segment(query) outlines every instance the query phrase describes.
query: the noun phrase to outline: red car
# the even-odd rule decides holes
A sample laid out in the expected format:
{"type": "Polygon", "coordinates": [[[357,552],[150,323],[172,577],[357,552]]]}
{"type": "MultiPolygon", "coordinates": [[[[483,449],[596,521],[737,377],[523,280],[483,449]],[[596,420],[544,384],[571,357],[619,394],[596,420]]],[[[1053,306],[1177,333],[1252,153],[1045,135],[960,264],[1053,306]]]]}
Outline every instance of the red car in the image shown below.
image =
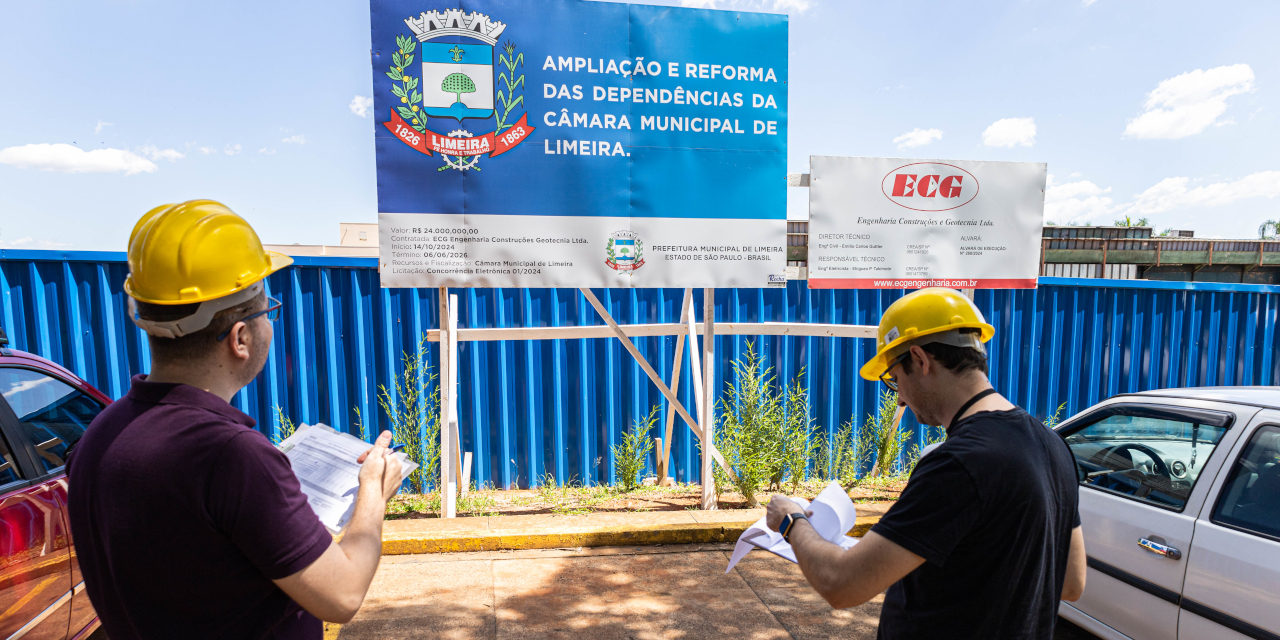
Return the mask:
{"type": "Polygon", "coordinates": [[[38,640],[86,639],[101,626],[84,588],[74,550],[67,511],[66,456],[92,420],[111,400],[63,367],[32,354],[8,349],[8,340],[0,328],[0,638],[38,640]]]}

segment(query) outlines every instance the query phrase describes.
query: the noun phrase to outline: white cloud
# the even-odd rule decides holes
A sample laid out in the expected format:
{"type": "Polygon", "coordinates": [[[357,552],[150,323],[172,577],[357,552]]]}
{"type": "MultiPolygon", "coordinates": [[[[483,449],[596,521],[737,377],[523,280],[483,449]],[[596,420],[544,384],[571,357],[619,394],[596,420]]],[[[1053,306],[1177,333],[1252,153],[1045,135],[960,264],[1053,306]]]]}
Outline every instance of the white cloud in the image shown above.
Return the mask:
{"type": "Polygon", "coordinates": [[[1248,64],[1237,64],[1209,69],[1191,71],[1160,82],[1148,95],[1144,105],[1144,112],[1128,122],[1123,135],[1144,139],[1176,139],[1198,134],[1211,125],[1223,125],[1231,122],[1217,120],[1227,109],[1227,98],[1254,90],[1255,75],[1248,64]]]}
{"type": "Polygon", "coordinates": [[[909,132],[894,138],[893,142],[901,148],[912,148],[926,145],[935,140],[941,140],[943,133],[940,129],[924,129],[916,128],[909,132]]]}
{"type": "Polygon", "coordinates": [[[352,114],[362,118],[367,118],[373,105],[373,98],[355,95],[349,104],[349,108],[352,114]]]}
{"type": "Polygon", "coordinates": [[[207,155],[214,154],[218,151],[214,148],[201,146],[199,149],[202,154],[207,155]]]}
{"type": "Polygon", "coordinates": [[[1012,148],[1019,145],[1024,146],[1033,146],[1037,129],[1033,118],[1027,118],[1007,118],[996,121],[985,130],[982,135],[984,145],[994,147],[1003,147],[1012,148]]]}
{"type": "Polygon", "coordinates": [[[182,153],[171,148],[162,150],[153,145],[149,145],[139,148],[137,152],[153,161],[164,159],[173,162],[186,156],[182,153]]]}
{"type": "Polygon", "coordinates": [[[56,144],[41,143],[0,149],[0,163],[25,168],[68,173],[100,173],[123,172],[127,175],[155,172],[159,168],[156,164],[129,151],[109,148],[86,151],[75,146],[60,143],[56,144]]]}
{"type": "Polygon", "coordinates": [[[1184,177],[1173,177],[1164,179],[1136,196],[1135,201],[1118,204],[1108,195],[1111,191],[1110,187],[1104,189],[1089,181],[1082,181],[1054,184],[1053,175],[1049,175],[1045,197],[1045,219],[1060,223],[1080,223],[1100,220],[1107,221],[1125,216],[1140,217],[1163,213],[1180,208],[1200,206],[1210,207],[1225,205],[1246,198],[1261,197],[1274,198],[1280,195],[1280,171],[1262,171],[1231,181],[1223,181],[1190,188],[1191,179],[1184,177]]]}
{"type": "Polygon", "coordinates": [[[810,9],[815,0],[680,0],[680,6],[692,8],[715,9],[770,10],[777,12],[796,12],[801,13],[810,9]]]}
{"type": "Polygon", "coordinates": [[[234,155],[239,154],[242,148],[240,144],[233,145],[226,145],[223,152],[226,155],[234,155]]]}
{"type": "Polygon", "coordinates": [[[307,141],[305,135],[301,134],[297,134],[283,139],[282,138],[282,142],[292,144],[306,145],[307,141]]]}
{"type": "Polygon", "coordinates": [[[50,249],[67,248],[73,246],[71,243],[56,242],[48,240],[36,240],[29,236],[12,241],[0,241],[0,248],[7,249],[50,249]]]}
{"type": "Polygon", "coordinates": [[[1090,6],[1096,2],[1098,1],[1096,0],[1082,0],[1082,4],[1085,8],[1086,7],[1090,6]]]}
{"type": "Polygon", "coordinates": [[[106,122],[100,120],[95,127],[94,132],[96,134],[100,133],[105,127],[114,125],[112,123],[106,122]]]}
{"type": "Polygon", "coordinates": [[[263,148],[258,150],[258,154],[269,155],[276,155],[276,150],[272,148],[263,148]]]}
{"type": "Polygon", "coordinates": [[[1137,196],[1132,208],[1133,214],[1155,214],[1182,207],[1197,206],[1220,206],[1242,199],[1256,197],[1273,198],[1280,195],[1280,171],[1265,171],[1252,174],[1234,181],[1219,182],[1189,189],[1190,178],[1184,177],[1166,178],[1137,196]]]}
{"type": "Polygon", "coordinates": [[[1048,179],[1045,197],[1045,219],[1061,224],[1079,223],[1091,221],[1110,215],[1119,209],[1114,203],[1113,199],[1105,195],[1110,192],[1111,188],[1102,189],[1090,181],[1078,181],[1055,185],[1051,174],[1048,179]]]}

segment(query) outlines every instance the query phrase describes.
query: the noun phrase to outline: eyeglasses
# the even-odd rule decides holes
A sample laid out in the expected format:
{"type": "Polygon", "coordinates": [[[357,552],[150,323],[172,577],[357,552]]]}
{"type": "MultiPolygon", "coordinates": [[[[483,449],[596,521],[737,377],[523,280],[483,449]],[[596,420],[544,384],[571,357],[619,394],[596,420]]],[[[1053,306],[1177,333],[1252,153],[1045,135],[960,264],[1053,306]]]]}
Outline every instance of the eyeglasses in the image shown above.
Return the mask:
{"type": "MultiPolygon", "coordinates": [[[[268,298],[268,305],[266,309],[241,318],[232,324],[232,328],[240,322],[247,322],[259,316],[266,315],[268,320],[272,322],[276,321],[279,316],[279,311],[283,304],[278,300],[274,298],[268,298]]],[[[217,336],[216,340],[220,342],[226,338],[231,331],[231,328],[217,336]]]]}
{"type": "Polygon", "coordinates": [[[911,354],[909,351],[894,359],[880,376],[880,380],[894,392],[898,392],[898,384],[895,378],[889,377],[889,373],[897,366],[905,361],[911,354]]]}

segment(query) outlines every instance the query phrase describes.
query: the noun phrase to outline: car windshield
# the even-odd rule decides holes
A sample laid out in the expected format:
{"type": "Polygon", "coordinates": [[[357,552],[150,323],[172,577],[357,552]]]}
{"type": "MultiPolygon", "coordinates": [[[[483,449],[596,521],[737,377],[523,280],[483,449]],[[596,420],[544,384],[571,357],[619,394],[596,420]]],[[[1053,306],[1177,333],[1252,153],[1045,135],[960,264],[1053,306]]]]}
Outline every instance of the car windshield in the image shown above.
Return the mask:
{"type": "Polygon", "coordinates": [[[1180,509],[1184,506],[1206,462],[1225,432],[1226,428],[1167,419],[1119,415],[1114,415],[1068,434],[1066,440],[1074,455],[1084,484],[1149,502],[1180,509]]]}

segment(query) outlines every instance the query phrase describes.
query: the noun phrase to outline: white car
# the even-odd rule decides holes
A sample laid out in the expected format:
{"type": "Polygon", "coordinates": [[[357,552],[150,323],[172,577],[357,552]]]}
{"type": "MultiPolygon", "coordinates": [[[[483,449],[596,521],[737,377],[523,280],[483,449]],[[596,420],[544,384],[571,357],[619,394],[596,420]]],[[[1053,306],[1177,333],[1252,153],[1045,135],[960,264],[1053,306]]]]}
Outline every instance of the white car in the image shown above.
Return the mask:
{"type": "Polygon", "coordinates": [[[1103,638],[1146,640],[1237,639],[1280,640],[1280,387],[1222,387],[1161,390],[1116,396],[1077,415],[1057,427],[1075,456],[1081,481],[1080,508],[1089,566],[1084,596],[1075,603],[1062,603],[1059,615],[1103,638]]]}

